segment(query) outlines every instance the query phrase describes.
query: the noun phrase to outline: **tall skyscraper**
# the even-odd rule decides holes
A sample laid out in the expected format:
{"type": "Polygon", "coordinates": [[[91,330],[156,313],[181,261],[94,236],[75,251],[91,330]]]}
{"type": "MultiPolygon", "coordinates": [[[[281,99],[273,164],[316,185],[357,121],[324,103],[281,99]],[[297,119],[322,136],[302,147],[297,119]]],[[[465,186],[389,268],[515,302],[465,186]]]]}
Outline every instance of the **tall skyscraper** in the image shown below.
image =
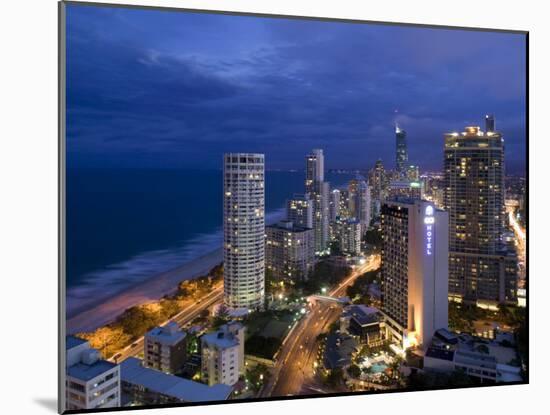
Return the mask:
{"type": "Polygon", "coordinates": [[[306,175],[305,186],[306,192],[313,201],[313,219],[314,239],[315,249],[316,253],[320,253],[328,249],[329,233],[329,183],[324,181],[324,159],[323,150],[319,149],[314,149],[311,154],[306,156],[306,175]]]}
{"type": "Polygon", "coordinates": [[[368,182],[371,188],[371,218],[379,217],[381,204],[385,200],[388,180],[384,167],[380,159],[376,161],[375,165],[369,172],[369,177],[368,182]]]}
{"type": "Polygon", "coordinates": [[[313,201],[310,199],[308,194],[303,195],[294,195],[292,199],[287,200],[287,220],[293,222],[297,226],[308,228],[313,228],[313,201]]]}
{"type": "Polygon", "coordinates": [[[489,114],[485,116],[485,126],[486,132],[496,132],[496,121],[494,115],[490,114],[489,114]]]}
{"type": "Polygon", "coordinates": [[[265,223],[264,212],[265,208],[264,183],[264,154],[228,153],[224,155],[224,216],[224,302],[230,308],[238,308],[257,309],[263,307],[265,288],[265,223]]]}
{"type": "Polygon", "coordinates": [[[306,193],[312,193],[314,190],[313,186],[315,182],[324,182],[324,155],[322,149],[314,149],[311,154],[306,156],[306,181],[305,185],[306,189],[306,193]]]}
{"type": "Polygon", "coordinates": [[[492,131],[484,132],[478,127],[471,126],[461,133],[450,133],[445,135],[444,165],[445,207],[449,214],[450,235],[449,240],[449,294],[452,299],[496,307],[498,303],[515,301],[516,277],[513,254],[506,251],[502,240],[505,222],[504,191],[504,142],[500,133],[492,131]]]}
{"type": "Polygon", "coordinates": [[[404,202],[387,202],[383,205],[381,218],[383,239],[382,252],[382,274],[383,286],[382,309],[385,316],[389,336],[406,348],[414,344],[428,346],[435,331],[448,325],[448,213],[435,208],[432,202],[418,201],[404,202]]]}
{"type": "Polygon", "coordinates": [[[338,189],[334,189],[330,191],[329,212],[329,222],[335,222],[337,218],[340,214],[340,207],[341,191],[338,189]]]}
{"type": "Polygon", "coordinates": [[[408,154],[406,136],[406,132],[403,130],[396,124],[395,128],[396,140],[396,169],[398,173],[402,176],[406,175],[406,168],[408,160],[408,154]]]}
{"type": "Polygon", "coordinates": [[[360,221],[362,233],[365,233],[368,229],[371,219],[371,193],[370,188],[363,178],[351,179],[348,186],[349,198],[349,208],[350,216],[360,221]]]}

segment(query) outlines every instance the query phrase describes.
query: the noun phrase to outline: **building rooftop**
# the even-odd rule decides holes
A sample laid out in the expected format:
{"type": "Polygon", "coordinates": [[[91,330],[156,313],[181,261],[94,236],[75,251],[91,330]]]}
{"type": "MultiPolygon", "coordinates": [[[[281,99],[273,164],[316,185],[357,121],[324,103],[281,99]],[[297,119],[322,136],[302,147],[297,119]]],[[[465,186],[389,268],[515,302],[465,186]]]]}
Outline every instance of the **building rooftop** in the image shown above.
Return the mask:
{"type": "Polygon", "coordinates": [[[357,341],[352,336],[344,336],[337,334],[330,334],[327,339],[324,357],[324,365],[326,369],[342,368],[351,364],[351,358],[353,353],[357,351],[358,345],[357,341]]]}
{"type": "Polygon", "coordinates": [[[164,373],[153,369],[143,367],[140,360],[136,358],[128,358],[121,363],[121,381],[136,385],[142,386],[151,391],[156,392],[186,402],[222,401],[227,399],[232,391],[232,387],[224,384],[218,384],[211,386],[164,373]]]}
{"type": "Polygon", "coordinates": [[[86,382],[93,379],[110,370],[116,367],[116,364],[105,360],[97,360],[92,364],[78,363],[74,365],[67,368],[67,375],[73,378],[81,380],[86,382]]]}
{"type": "Polygon", "coordinates": [[[283,230],[296,233],[301,232],[305,232],[311,230],[311,228],[310,228],[299,226],[295,224],[291,221],[281,221],[274,224],[266,226],[266,230],[268,228],[274,229],[283,230]]]}
{"type": "Polygon", "coordinates": [[[350,317],[354,319],[358,324],[362,326],[370,324],[380,322],[380,313],[378,309],[373,307],[369,307],[361,304],[362,305],[353,305],[346,307],[343,313],[342,317],[350,317]]]}
{"type": "Polygon", "coordinates": [[[454,350],[450,350],[442,349],[435,347],[429,347],[426,352],[425,356],[428,357],[445,360],[449,361],[453,361],[454,359],[454,350]]]}
{"type": "Polygon", "coordinates": [[[162,327],[156,327],[151,330],[146,334],[146,338],[159,342],[165,345],[174,345],[185,339],[186,333],[180,329],[176,322],[171,322],[162,327]]]}
{"type": "Polygon", "coordinates": [[[67,336],[66,339],[66,351],[83,344],[88,342],[87,341],[87,340],[82,339],[75,336],[67,336]]]}
{"type": "Polygon", "coordinates": [[[201,341],[211,346],[215,346],[221,349],[225,349],[239,345],[239,339],[232,332],[230,328],[238,330],[242,329],[242,324],[233,322],[231,323],[225,324],[218,329],[218,330],[211,333],[208,333],[201,337],[201,341]]]}

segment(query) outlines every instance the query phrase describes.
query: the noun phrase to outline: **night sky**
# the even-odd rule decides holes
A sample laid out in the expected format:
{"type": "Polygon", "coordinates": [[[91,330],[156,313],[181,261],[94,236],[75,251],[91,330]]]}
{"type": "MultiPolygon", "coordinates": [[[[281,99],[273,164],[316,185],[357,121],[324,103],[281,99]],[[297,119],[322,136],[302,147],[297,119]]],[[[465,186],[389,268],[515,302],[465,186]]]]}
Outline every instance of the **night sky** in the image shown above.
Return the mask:
{"type": "Polygon", "coordinates": [[[494,113],[506,143],[506,164],[509,173],[522,173],[525,167],[526,127],[525,106],[525,35],[513,34],[239,16],[72,5],[67,6],[67,147],[69,167],[221,168],[223,151],[265,152],[267,169],[304,169],[304,155],[313,148],[324,148],[327,168],[368,168],[380,157],[388,168],[394,168],[394,122],[407,131],[410,164],[419,164],[422,170],[441,169],[443,156],[443,134],[470,125],[482,125],[485,113],[494,113]]]}

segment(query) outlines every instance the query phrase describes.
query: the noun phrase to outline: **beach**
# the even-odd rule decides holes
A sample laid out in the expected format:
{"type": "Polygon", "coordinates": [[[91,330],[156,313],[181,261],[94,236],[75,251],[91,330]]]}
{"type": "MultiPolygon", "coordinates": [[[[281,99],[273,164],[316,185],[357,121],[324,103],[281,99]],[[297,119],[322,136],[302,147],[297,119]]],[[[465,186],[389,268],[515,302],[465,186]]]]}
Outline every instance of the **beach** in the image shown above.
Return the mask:
{"type": "Polygon", "coordinates": [[[68,334],[92,331],[99,327],[111,322],[124,311],[130,307],[157,300],[168,294],[175,292],[179,283],[205,274],[211,269],[223,261],[223,252],[220,248],[171,270],[160,273],[132,287],[122,291],[98,302],[89,305],[86,309],[82,310],[67,320],[66,330],[68,334]]]}

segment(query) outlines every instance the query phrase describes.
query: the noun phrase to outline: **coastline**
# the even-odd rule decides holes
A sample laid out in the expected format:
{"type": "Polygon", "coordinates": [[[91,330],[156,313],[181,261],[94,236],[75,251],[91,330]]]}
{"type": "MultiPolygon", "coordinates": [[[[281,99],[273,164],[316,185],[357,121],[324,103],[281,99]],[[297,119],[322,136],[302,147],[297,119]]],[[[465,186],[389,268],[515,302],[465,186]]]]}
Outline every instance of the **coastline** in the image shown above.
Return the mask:
{"type": "Polygon", "coordinates": [[[99,327],[109,323],[128,308],[151,301],[158,300],[164,296],[173,293],[177,288],[179,282],[201,276],[223,261],[223,250],[219,248],[171,270],[160,273],[151,277],[135,286],[113,295],[93,304],[83,310],[78,311],[73,317],[67,318],[66,327],[67,333],[74,333],[86,331],[92,331],[99,327]]]}

